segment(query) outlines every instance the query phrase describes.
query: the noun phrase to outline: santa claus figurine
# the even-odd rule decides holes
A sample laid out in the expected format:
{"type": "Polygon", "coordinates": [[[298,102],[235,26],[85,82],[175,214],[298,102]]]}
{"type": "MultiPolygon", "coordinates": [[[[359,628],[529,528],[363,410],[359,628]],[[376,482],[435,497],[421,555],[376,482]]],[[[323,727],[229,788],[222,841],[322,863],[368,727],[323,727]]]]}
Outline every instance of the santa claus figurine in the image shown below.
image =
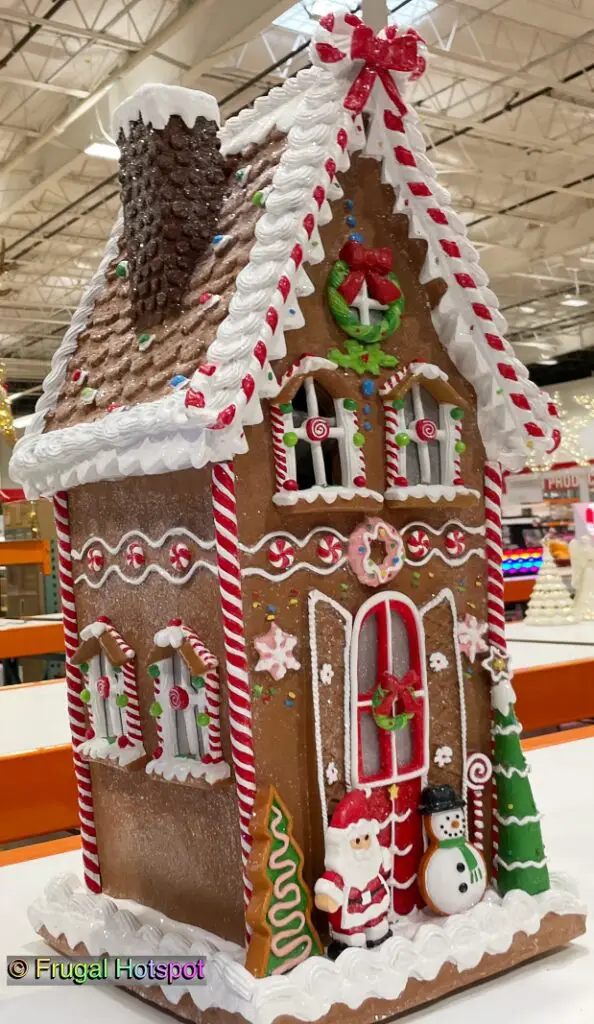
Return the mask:
{"type": "Polygon", "coordinates": [[[391,860],[389,850],[379,842],[379,834],[385,825],[389,807],[384,795],[376,790],[370,797],[363,790],[356,790],[347,794],[336,807],[326,834],[325,859],[325,872],[315,885],[315,906],[328,914],[332,941],[327,951],[330,958],[334,959],[347,947],[377,947],[391,935],[387,919],[390,902],[387,875],[391,860]]]}

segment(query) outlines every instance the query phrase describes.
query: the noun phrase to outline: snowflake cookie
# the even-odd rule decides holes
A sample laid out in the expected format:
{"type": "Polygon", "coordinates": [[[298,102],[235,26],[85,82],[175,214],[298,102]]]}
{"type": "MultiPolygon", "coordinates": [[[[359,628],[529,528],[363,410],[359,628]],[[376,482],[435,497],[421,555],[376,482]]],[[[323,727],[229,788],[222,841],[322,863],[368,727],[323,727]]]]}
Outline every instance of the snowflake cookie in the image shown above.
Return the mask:
{"type": "Polygon", "coordinates": [[[444,767],[452,763],[453,757],[453,752],[450,746],[440,746],[435,752],[433,760],[438,767],[444,767]]]}
{"type": "Polygon", "coordinates": [[[339,778],[339,775],[337,767],[334,761],[330,761],[326,767],[326,778],[329,785],[331,785],[337,782],[339,778]]]}
{"type": "Polygon", "coordinates": [[[334,675],[334,671],[332,665],[328,663],[326,663],[321,666],[319,678],[321,683],[325,685],[330,685],[332,681],[334,675]]]}
{"type": "Polygon", "coordinates": [[[268,671],[275,681],[282,679],[290,669],[298,670],[301,666],[294,656],[293,651],[297,643],[297,637],[283,631],[274,621],[267,633],[255,638],[254,645],[260,657],[254,671],[268,671]]]}
{"type": "Polygon", "coordinates": [[[477,654],[485,652],[489,649],[484,637],[488,627],[486,622],[480,621],[472,614],[467,613],[462,621],[457,624],[457,635],[460,651],[467,656],[470,662],[474,664],[477,654]]]}

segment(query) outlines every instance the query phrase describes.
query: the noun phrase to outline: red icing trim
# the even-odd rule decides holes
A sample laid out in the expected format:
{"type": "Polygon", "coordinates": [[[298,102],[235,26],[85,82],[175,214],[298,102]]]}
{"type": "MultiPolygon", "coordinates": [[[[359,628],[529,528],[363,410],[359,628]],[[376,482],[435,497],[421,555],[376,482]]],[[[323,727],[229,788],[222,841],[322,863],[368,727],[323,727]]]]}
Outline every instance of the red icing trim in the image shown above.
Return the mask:
{"type": "Polygon", "coordinates": [[[440,239],[440,244],[444,252],[449,256],[453,258],[461,258],[461,253],[458,245],[453,241],[445,239],[440,239]]]}
{"type": "Polygon", "coordinates": [[[490,310],[486,305],[479,303],[473,303],[472,308],[475,313],[479,318],[483,319],[492,320],[492,316],[490,310]]]}
{"type": "Polygon", "coordinates": [[[299,267],[303,259],[303,250],[302,245],[296,244],[293,249],[291,253],[291,258],[297,267],[299,267]]]}
{"type": "Polygon", "coordinates": [[[253,354],[259,363],[262,368],[266,360],[267,354],[267,350],[266,346],[262,340],[259,340],[256,344],[253,350],[253,354]]]}
{"type": "Polygon", "coordinates": [[[412,152],[408,149],[402,146],[393,147],[395,157],[399,163],[408,166],[416,166],[416,161],[412,152]]]}
{"type": "Polygon", "coordinates": [[[461,272],[454,275],[456,280],[461,287],[468,288],[475,288],[477,287],[475,282],[471,275],[467,273],[461,272]]]}
{"type": "Polygon", "coordinates": [[[409,189],[412,194],[418,197],[430,197],[432,193],[428,186],[423,182],[408,182],[409,189]]]}
{"type": "Polygon", "coordinates": [[[282,275],[278,282],[277,287],[284,299],[286,301],[291,289],[291,284],[289,279],[286,275],[282,275]]]}
{"type": "Polygon", "coordinates": [[[275,331],[278,324],[278,312],[272,305],[267,311],[265,319],[266,322],[273,332],[275,331]]]}
{"type": "Polygon", "coordinates": [[[530,404],[526,396],[521,393],[513,392],[508,395],[516,407],[523,409],[530,410],[530,404]]]}
{"type": "Polygon", "coordinates": [[[498,351],[505,351],[505,344],[503,340],[498,336],[490,333],[485,333],[484,337],[491,348],[498,351]]]}
{"type": "Polygon", "coordinates": [[[428,208],[427,213],[431,218],[434,222],[443,225],[448,225],[448,220],[445,214],[441,209],[437,208],[428,208]]]}
{"type": "Polygon", "coordinates": [[[497,366],[498,370],[502,377],[509,380],[518,380],[517,375],[514,369],[508,364],[502,363],[498,363],[497,366]]]}

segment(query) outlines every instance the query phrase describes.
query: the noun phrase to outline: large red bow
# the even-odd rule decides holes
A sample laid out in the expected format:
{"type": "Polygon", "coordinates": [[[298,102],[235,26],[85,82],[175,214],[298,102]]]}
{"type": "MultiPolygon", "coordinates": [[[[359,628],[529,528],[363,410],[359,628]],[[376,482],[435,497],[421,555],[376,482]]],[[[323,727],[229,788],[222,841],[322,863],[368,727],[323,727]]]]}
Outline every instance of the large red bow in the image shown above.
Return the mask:
{"type": "Polygon", "coordinates": [[[383,691],[387,691],[386,695],[380,704],[374,708],[375,715],[391,715],[394,702],[397,698],[401,702],[405,712],[413,714],[421,708],[421,699],[415,696],[415,691],[419,690],[421,685],[419,676],[416,670],[409,670],[401,679],[385,670],[380,677],[379,685],[383,691]]]}
{"type": "MultiPolygon", "coordinates": [[[[418,78],[425,70],[426,62],[419,52],[419,43],[423,41],[414,30],[409,30],[404,34],[399,36],[393,26],[387,28],[385,38],[375,35],[371,27],[361,24],[355,27],[351,40],[351,60],[363,60],[364,65],[350,89],[344,103],[345,108],[359,115],[366,106],[377,77],[379,77],[387,94],[402,117],[407,111],[391,72],[409,72],[413,78],[418,78]]],[[[325,63],[336,63],[346,57],[343,52],[328,44],[317,44],[316,48],[319,58],[325,63]]]]}
{"type": "Polygon", "coordinates": [[[360,291],[364,280],[367,284],[368,294],[384,306],[400,298],[401,293],[396,284],[385,276],[392,270],[392,251],[388,248],[367,248],[359,242],[349,241],[342,248],[339,257],[349,265],[350,273],[338,290],[348,304],[351,305],[360,291]]]}

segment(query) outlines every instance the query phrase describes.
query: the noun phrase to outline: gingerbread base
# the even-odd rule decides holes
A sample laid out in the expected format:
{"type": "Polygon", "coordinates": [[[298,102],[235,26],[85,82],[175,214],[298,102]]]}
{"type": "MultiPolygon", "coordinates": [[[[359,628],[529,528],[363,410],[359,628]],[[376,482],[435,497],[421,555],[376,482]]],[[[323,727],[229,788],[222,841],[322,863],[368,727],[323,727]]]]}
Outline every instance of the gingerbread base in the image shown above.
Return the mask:
{"type": "Polygon", "coordinates": [[[92,895],[74,887],[75,879],[57,879],[28,913],[33,926],[49,945],[64,955],[136,954],[158,955],[159,948],[189,956],[199,953],[207,958],[206,985],[192,988],[127,986],[131,993],[185,1021],[197,1024],[295,1024],[302,1020],[315,1024],[370,1024],[392,1018],[563,947],[585,931],[584,908],[565,880],[553,875],[551,890],[535,897],[516,891],[501,899],[489,890],[484,902],[463,915],[437,921],[420,915],[416,925],[402,922],[392,938],[377,951],[350,951],[334,963],[319,957],[308,960],[283,978],[282,988],[274,978],[256,979],[243,969],[244,950],[202,930],[179,924],[139,905],[120,908],[109,897],[92,895]]]}

